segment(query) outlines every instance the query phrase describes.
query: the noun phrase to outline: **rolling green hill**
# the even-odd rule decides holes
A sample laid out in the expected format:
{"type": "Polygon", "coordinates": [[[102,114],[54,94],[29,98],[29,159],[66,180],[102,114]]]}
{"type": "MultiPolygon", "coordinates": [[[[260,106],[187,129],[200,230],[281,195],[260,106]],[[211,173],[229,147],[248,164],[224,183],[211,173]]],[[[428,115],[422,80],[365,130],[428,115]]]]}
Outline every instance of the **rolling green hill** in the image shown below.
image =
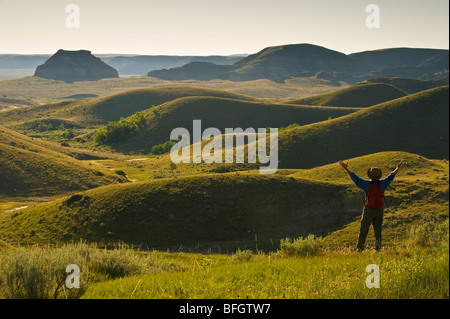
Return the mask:
{"type": "MultiPolygon", "coordinates": [[[[349,163],[349,168],[362,178],[367,178],[367,169],[370,167],[380,167],[385,177],[396,168],[397,163],[403,160],[404,164],[400,175],[404,178],[409,175],[411,179],[423,178],[429,175],[433,175],[433,171],[440,171],[442,164],[422,156],[405,152],[395,151],[389,151],[385,152],[381,152],[348,159],[344,157],[342,160],[349,163]]],[[[350,180],[348,176],[337,162],[335,163],[308,169],[295,170],[295,173],[289,175],[294,177],[325,181],[343,182],[344,183],[350,180]]]]}
{"type": "Polygon", "coordinates": [[[31,137],[16,132],[16,131],[0,126],[0,144],[13,145],[22,149],[40,153],[47,154],[49,151],[55,155],[58,156],[62,154],[72,157],[79,160],[92,160],[97,159],[97,160],[109,158],[115,159],[119,159],[125,156],[118,153],[104,152],[98,150],[83,148],[79,148],[67,146],[63,146],[59,143],[44,140],[39,138],[31,137]]]}
{"type": "Polygon", "coordinates": [[[293,104],[306,105],[329,106],[354,107],[367,107],[398,98],[406,96],[407,94],[401,90],[389,84],[375,83],[371,83],[369,84],[359,84],[346,88],[306,98],[288,101],[285,103],[293,104]]]}
{"type": "Polygon", "coordinates": [[[145,110],[150,108],[154,105],[159,105],[182,97],[197,96],[208,96],[224,98],[231,98],[246,101],[251,101],[255,99],[241,94],[232,93],[222,90],[192,87],[167,87],[165,88],[158,88],[140,89],[128,91],[97,100],[93,100],[90,104],[86,106],[97,117],[107,121],[114,121],[131,115],[139,111],[145,110]]]}
{"type": "Polygon", "coordinates": [[[449,87],[445,86],[421,92],[398,99],[373,106],[343,117],[332,120],[284,131],[279,134],[279,168],[309,168],[335,162],[342,159],[355,157],[383,151],[404,151],[438,159],[448,158],[449,128],[449,87]]]}
{"type": "Polygon", "coordinates": [[[382,78],[372,78],[364,81],[361,83],[382,83],[389,84],[409,94],[417,93],[421,91],[438,87],[448,85],[449,83],[449,78],[442,79],[436,80],[419,80],[407,78],[394,77],[392,78],[382,78]]]}
{"type": "Polygon", "coordinates": [[[73,126],[80,127],[89,125],[104,124],[110,121],[116,121],[123,117],[127,117],[139,111],[145,110],[150,108],[154,105],[158,105],[181,97],[192,96],[210,96],[239,99],[245,101],[251,101],[253,98],[240,94],[233,93],[222,90],[192,87],[168,87],[164,88],[154,88],[138,89],[126,91],[101,98],[79,101],[66,101],[57,103],[33,106],[8,111],[0,114],[0,125],[9,126],[14,125],[29,128],[39,121],[52,122],[57,126],[62,123],[67,127],[73,126]]]}
{"type": "MultiPolygon", "coordinates": [[[[149,152],[152,146],[168,141],[172,130],[178,127],[183,127],[192,132],[192,124],[194,119],[202,120],[202,130],[208,127],[216,127],[224,133],[226,128],[235,128],[240,127],[244,129],[249,128],[284,127],[294,123],[302,125],[321,121],[355,112],[358,108],[328,108],[264,103],[238,100],[234,99],[213,97],[185,97],[158,106],[140,114],[145,118],[145,122],[140,124],[139,132],[129,138],[124,138],[112,145],[115,149],[126,152],[134,151],[149,152]]],[[[128,119],[129,122],[142,121],[133,116],[128,119]]],[[[126,120],[122,123],[126,125],[126,120]]]]}
{"type": "Polygon", "coordinates": [[[117,176],[113,176],[109,173],[91,169],[86,165],[75,159],[46,147],[49,143],[35,144],[33,139],[27,137],[7,129],[0,127],[0,194],[11,196],[46,196],[58,194],[63,194],[73,191],[84,190],[125,180],[117,176]]]}
{"type": "Polygon", "coordinates": [[[108,243],[120,241],[140,245],[150,249],[154,247],[194,247],[198,244],[219,242],[242,243],[254,241],[256,235],[260,243],[270,243],[271,239],[276,240],[286,236],[306,235],[310,233],[336,229],[352,219],[358,211],[354,209],[357,196],[347,194],[345,186],[308,181],[280,176],[244,176],[236,174],[206,175],[113,185],[75,194],[63,199],[14,212],[0,214],[1,239],[9,243],[60,243],[83,238],[89,242],[108,243]],[[334,208],[324,204],[324,199],[329,203],[334,203],[334,208]]]}

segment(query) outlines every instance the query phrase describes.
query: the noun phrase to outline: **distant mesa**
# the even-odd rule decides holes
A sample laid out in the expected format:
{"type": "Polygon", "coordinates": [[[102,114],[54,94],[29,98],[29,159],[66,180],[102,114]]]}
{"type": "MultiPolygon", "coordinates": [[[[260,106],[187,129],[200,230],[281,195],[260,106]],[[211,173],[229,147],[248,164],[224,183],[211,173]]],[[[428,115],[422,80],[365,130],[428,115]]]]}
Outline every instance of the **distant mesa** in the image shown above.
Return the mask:
{"type": "Polygon", "coordinates": [[[364,74],[367,70],[365,64],[342,53],[319,46],[305,43],[306,44],[295,44],[269,47],[255,54],[249,56],[241,60],[234,64],[234,68],[230,75],[230,79],[239,81],[244,80],[255,80],[261,78],[268,78],[275,81],[283,81],[288,78],[295,77],[313,76],[322,71],[328,72],[330,74],[336,73],[356,75],[364,74]]]}
{"type": "Polygon", "coordinates": [[[94,81],[107,78],[118,78],[119,74],[115,69],[103,62],[98,58],[91,54],[91,52],[86,50],[72,51],[68,51],[60,49],[43,64],[37,67],[34,76],[48,79],[61,80],[70,83],[77,81],[94,81]]]}
{"type": "Polygon", "coordinates": [[[152,77],[161,78],[168,80],[185,80],[194,79],[204,81],[216,79],[228,79],[228,72],[232,70],[232,66],[228,65],[219,65],[207,62],[191,62],[181,67],[159,70],[151,71],[147,74],[152,77]]]}
{"type": "Polygon", "coordinates": [[[87,99],[96,98],[99,96],[96,94],[74,94],[76,95],[72,95],[59,98],[62,99],[73,99],[78,100],[87,99]]]}
{"type": "Polygon", "coordinates": [[[348,55],[316,45],[304,43],[268,47],[256,53],[243,58],[231,65],[218,67],[210,63],[191,63],[184,66],[148,72],[148,76],[155,77],[166,80],[181,80],[192,79],[196,80],[221,79],[236,81],[249,81],[261,79],[267,79],[278,82],[283,82],[287,79],[295,77],[315,77],[338,85],[340,81],[353,84],[375,77],[401,77],[422,80],[438,80],[448,76],[449,55],[448,50],[404,48],[396,48],[361,52],[348,55]]]}
{"type": "Polygon", "coordinates": [[[323,71],[329,72],[331,77],[336,73],[348,78],[350,73],[362,73],[367,72],[363,63],[342,53],[318,46],[309,44],[293,44],[266,48],[255,54],[246,57],[229,66],[214,66],[210,64],[191,63],[182,67],[149,72],[148,76],[158,77],[162,79],[171,80],[198,79],[202,78],[215,79],[225,79],[235,81],[248,81],[260,79],[269,79],[274,81],[281,82],[291,77],[304,77],[313,76],[317,73],[323,71]]]}

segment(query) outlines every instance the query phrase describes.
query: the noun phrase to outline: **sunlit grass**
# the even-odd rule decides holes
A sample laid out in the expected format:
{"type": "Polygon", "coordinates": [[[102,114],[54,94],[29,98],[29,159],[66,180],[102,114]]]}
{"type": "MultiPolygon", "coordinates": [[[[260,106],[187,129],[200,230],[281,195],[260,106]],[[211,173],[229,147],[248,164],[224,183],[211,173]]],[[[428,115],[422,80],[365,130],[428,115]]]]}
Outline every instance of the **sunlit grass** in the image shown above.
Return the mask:
{"type": "Polygon", "coordinates": [[[138,276],[94,284],[88,290],[84,298],[220,298],[243,299],[274,298],[278,299],[295,298],[345,299],[374,298],[449,298],[448,275],[448,250],[413,249],[407,251],[351,253],[342,252],[302,258],[289,257],[274,259],[269,256],[259,256],[259,260],[239,263],[229,263],[217,266],[176,273],[163,273],[152,276],[138,276]],[[380,268],[380,288],[367,288],[365,282],[369,273],[364,272],[368,264],[377,264],[380,268]]]}

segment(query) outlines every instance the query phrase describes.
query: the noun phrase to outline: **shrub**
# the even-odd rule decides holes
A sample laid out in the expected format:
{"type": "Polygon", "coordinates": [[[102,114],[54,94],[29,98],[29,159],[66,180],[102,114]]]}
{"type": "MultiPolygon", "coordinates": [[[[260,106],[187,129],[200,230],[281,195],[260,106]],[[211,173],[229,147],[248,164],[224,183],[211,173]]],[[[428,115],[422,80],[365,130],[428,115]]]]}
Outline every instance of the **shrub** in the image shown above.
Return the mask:
{"type": "MultiPolygon", "coordinates": [[[[61,134],[61,136],[62,138],[67,139],[71,139],[75,137],[75,133],[73,129],[69,129],[65,131],[61,134]]],[[[62,123],[61,125],[63,125],[62,123]]]]}
{"type": "Polygon", "coordinates": [[[246,262],[252,260],[253,256],[253,252],[250,250],[242,250],[238,249],[232,257],[232,260],[235,262],[246,262]]]}
{"type": "Polygon", "coordinates": [[[39,122],[37,126],[37,130],[41,132],[48,131],[53,129],[53,127],[52,123],[39,122]]]}
{"type": "Polygon", "coordinates": [[[287,238],[280,241],[280,250],[275,254],[282,257],[289,256],[312,256],[317,255],[320,251],[320,247],[321,237],[316,237],[311,234],[305,238],[301,237],[294,239],[287,238]]]}
{"type": "MultiPolygon", "coordinates": [[[[300,127],[300,125],[296,123],[292,123],[294,124],[291,124],[285,127],[279,127],[278,129],[278,133],[282,132],[283,131],[284,131],[298,127],[300,127]]],[[[270,133],[270,127],[267,127],[266,129],[266,133],[270,133]]]]}
{"type": "Polygon", "coordinates": [[[409,240],[409,244],[414,246],[425,247],[432,247],[437,246],[443,243],[448,243],[449,239],[449,220],[448,217],[445,221],[441,222],[436,221],[432,221],[419,225],[411,227],[409,240]]]}
{"type": "Polygon", "coordinates": [[[59,248],[41,247],[36,246],[28,247],[9,248],[0,253],[0,298],[15,299],[55,299],[60,298],[73,299],[80,298],[86,291],[91,281],[97,277],[108,279],[144,274],[179,271],[184,270],[181,266],[173,263],[160,260],[153,254],[141,254],[124,245],[120,245],[113,249],[99,249],[95,246],[89,246],[83,243],[77,244],[68,244],[59,248]],[[66,288],[66,280],[70,273],[66,273],[66,267],[71,264],[76,264],[80,269],[80,288],[66,288]]]}
{"type": "Polygon", "coordinates": [[[94,135],[94,141],[98,144],[112,144],[124,141],[137,134],[138,134],[141,129],[146,121],[144,114],[141,112],[137,112],[137,113],[127,118],[122,118],[117,122],[109,122],[106,126],[100,127],[94,135]]]}
{"type": "Polygon", "coordinates": [[[230,172],[233,170],[229,167],[231,166],[223,165],[224,164],[213,167],[209,170],[209,172],[214,173],[225,173],[230,172]]]}
{"type": "Polygon", "coordinates": [[[78,299],[84,294],[88,287],[90,275],[88,271],[86,262],[85,247],[78,245],[67,245],[64,247],[55,249],[36,247],[27,248],[23,247],[9,250],[0,256],[0,291],[5,298],[12,299],[55,299],[59,298],[72,299],[78,299]],[[70,275],[65,271],[68,264],[76,264],[80,269],[80,288],[74,288],[70,289],[66,287],[66,278],[70,275]]]}
{"type": "Polygon", "coordinates": [[[148,264],[146,259],[138,255],[133,250],[124,249],[118,248],[120,249],[106,250],[99,250],[92,253],[90,263],[93,271],[103,275],[110,279],[145,273],[148,264]]]}
{"type": "Polygon", "coordinates": [[[122,170],[116,170],[114,173],[121,176],[126,177],[126,173],[122,170]]]}
{"type": "Polygon", "coordinates": [[[168,165],[169,168],[172,172],[177,168],[176,164],[171,161],[168,165]]]}
{"type": "Polygon", "coordinates": [[[174,141],[171,140],[161,144],[155,145],[152,148],[151,153],[155,155],[159,155],[169,153],[173,145],[174,145],[178,142],[174,141]]]}
{"type": "Polygon", "coordinates": [[[89,266],[93,273],[103,276],[107,279],[112,279],[143,274],[157,273],[164,271],[180,271],[182,268],[172,263],[159,260],[152,254],[142,254],[138,253],[131,247],[129,247],[125,244],[118,244],[118,246],[112,249],[96,249],[92,248],[90,251],[89,266]]]}

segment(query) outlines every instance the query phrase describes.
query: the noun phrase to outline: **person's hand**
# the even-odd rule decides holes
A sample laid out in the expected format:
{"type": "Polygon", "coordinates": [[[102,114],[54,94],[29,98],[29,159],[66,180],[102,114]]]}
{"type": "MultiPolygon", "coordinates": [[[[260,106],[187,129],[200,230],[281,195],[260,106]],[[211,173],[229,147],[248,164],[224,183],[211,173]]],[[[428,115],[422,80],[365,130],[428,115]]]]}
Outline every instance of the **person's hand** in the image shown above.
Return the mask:
{"type": "Polygon", "coordinates": [[[339,163],[348,174],[351,174],[351,172],[348,167],[348,163],[349,162],[345,163],[341,160],[340,159],[339,163]]]}
{"type": "Polygon", "coordinates": [[[348,167],[348,163],[349,162],[345,163],[341,160],[340,159],[339,164],[345,169],[349,168],[348,167]]]}
{"type": "Polygon", "coordinates": [[[395,171],[394,169],[393,173],[396,174],[400,168],[403,164],[403,160],[401,160],[397,165],[395,171]]]}

